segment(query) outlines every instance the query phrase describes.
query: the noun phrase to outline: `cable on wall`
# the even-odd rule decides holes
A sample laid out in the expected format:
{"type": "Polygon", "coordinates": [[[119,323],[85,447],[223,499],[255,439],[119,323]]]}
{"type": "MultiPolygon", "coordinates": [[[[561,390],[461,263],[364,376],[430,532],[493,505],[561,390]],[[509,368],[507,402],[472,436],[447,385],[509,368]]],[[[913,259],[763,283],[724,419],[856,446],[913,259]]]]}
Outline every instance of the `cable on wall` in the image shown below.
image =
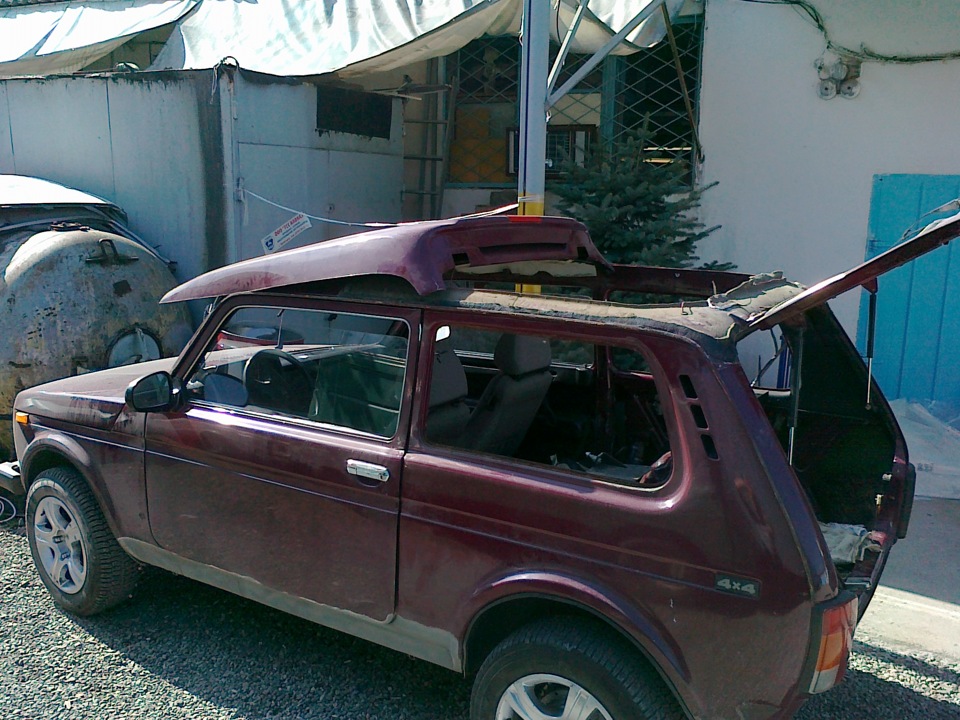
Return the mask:
{"type": "Polygon", "coordinates": [[[943,61],[945,60],[960,59],[960,50],[942,53],[909,55],[889,54],[880,53],[872,50],[862,43],[858,50],[838,44],[832,40],[824,19],[817,8],[806,0],[742,0],[740,1],[756,4],[781,5],[793,6],[795,10],[813,24],[824,36],[828,50],[840,55],[864,61],[883,63],[912,64],[943,61]]]}

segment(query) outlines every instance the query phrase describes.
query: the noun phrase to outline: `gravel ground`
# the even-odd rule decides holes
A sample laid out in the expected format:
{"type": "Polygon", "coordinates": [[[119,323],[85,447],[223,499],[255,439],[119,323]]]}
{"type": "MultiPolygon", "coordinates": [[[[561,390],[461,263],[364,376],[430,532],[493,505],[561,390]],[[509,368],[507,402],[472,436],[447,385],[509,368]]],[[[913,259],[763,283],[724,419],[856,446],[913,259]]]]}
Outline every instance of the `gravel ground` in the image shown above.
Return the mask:
{"type": "MultiPolygon", "coordinates": [[[[33,568],[23,528],[0,525],[0,720],[82,719],[113,720],[315,719],[332,720],[467,720],[469,684],[453,673],[244,600],[221,591],[157,571],[147,575],[134,600],[96,618],[76,619],[54,607],[33,568]]],[[[797,717],[803,720],[957,720],[960,716],[960,664],[948,664],[931,657],[901,655],[873,645],[858,642],[847,679],[841,687],[811,701],[797,717]]]]}

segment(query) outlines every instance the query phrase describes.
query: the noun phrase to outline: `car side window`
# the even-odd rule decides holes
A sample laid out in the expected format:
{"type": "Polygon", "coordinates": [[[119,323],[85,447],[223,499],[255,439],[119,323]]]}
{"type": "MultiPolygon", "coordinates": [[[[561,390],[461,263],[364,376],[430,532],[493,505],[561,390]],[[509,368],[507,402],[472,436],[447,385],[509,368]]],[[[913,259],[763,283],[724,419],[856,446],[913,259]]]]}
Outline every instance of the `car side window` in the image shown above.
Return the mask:
{"type": "Polygon", "coordinates": [[[584,474],[589,478],[631,487],[654,488],[663,485],[672,473],[672,454],[656,386],[645,358],[633,349],[531,335],[504,333],[478,328],[443,326],[435,337],[423,439],[430,445],[446,446],[544,464],[584,474]],[[611,358],[613,372],[608,372],[599,364],[611,358]]]}
{"type": "Polygon", "coordinates": [[[407,323],[395,318],[293,308],[259,306],[238,308],[221,326],[186,385],[187,395],[196,400],[270,416],[290,417],[391,438],[397,431],[405,375],[409,332],[407,323]]]}

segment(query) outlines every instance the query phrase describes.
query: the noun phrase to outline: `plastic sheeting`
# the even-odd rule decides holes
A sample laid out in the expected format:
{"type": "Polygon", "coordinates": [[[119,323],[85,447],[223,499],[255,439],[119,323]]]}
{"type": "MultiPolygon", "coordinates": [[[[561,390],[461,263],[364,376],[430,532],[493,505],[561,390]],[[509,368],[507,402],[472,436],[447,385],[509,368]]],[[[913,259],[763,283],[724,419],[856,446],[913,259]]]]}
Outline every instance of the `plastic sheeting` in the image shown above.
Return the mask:
{"type": "Polygon", "coordinates": [[[917,468],[917,494],[924,496],[960,499],[960,432],[955,428],[960,422],[957,411],[946,413],[946,420],[937,417],[921,404],[899,399],[890,403],[906,440],[910,460],[917,468]]]}
{"type": "Polygon", "coordinates": [[[0,10],[0,76],[66,73],[78,70],[114,50],[136,34],[175,22],[196,6],[200,0],[102,0],[96,1],[53,3],[4,9],[0,10]]]}
{"type": "MultiPolygon", "coordinates": [[[[210,69],[229,56],[235,58],[243,68],[280,76],[308,76],[340,71],[344,77],[389,70],[453,52],[479,36],[519,34],[523,0],[355,0],[351,2],[286,0],[79,0],[0,9],[0,76],[71,73],[106,55],[139,33],[181,20],[151,69],[210,69]]],[[[570,50],[581,53],[596,51],[653,0],[591,0],[570,50]]],[[[655,13],[614,50],[626,54],[661,40],[664,30],[660,13],[655,13]]],[[[565,33],[578,5],[575,0],[561,0],[552,13],[551,31],[557,42],[565,33]]],[[[665,0],[672,15],[680,9],[684,0],[665,0]]]]}
{"type": "MultiPolygon", "coordinates": [[[[261,0],[255,3],[238,0],[204,0],[196,12],[181,21],[151,69],[200,69],[213,67],[226,57],[232,57],[245,69],[282,76],[316,75],[336,71],[346,77],[399,68],[415,62],[452,53],[480,35],[519,34],[523,0],[354,0],[350,2],[303,2],[299,0],[261,0]]],[[[591,0],[571,51],[590,52],[597,50],[653,0],[591,0]]],[[[659,41],[665,33],[661,13],[655,13],[630,34],[616,52],[628,53],[659,41]]],[[[578,4],[573,0],[562,0],[552,16],[551,31],[555,39],[562,38],[578,4]]],[[[678,12],[684,0],[665,0],[671,14],[678,12]]]]}

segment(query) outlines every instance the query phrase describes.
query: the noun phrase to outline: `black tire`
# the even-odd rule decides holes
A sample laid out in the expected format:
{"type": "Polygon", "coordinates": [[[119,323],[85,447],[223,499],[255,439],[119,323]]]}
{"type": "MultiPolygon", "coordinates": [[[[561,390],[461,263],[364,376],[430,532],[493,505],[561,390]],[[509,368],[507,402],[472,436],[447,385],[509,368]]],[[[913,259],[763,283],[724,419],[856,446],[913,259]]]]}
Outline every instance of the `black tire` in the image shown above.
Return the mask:
{"type": "MultiPolygon", "coordinates": [[[[475,679],[471,701],[471,720],[495,720],[501,699],[512,685],[524,678],[540,675],[556,676],[574,684],[591,695],[612,720],[683,720],[684,715],[676,700],[661,678],[636,649],[603,624],[570,617],[553,617],[521,628],[498,645],[484,661],[475,679]]],[[[562,706],[570,690],[561,684],[542,683],[532,686],[535,695],[544,694],[535,702],[543,716],[563,718],[562,706]]],[[[588,720],[600,720],[604,714],[595,711],[588,720]]]]}
{"type": "Polygon", "coordinates": [[[57,605],[75,615],[87,616],[101,612],[127,599],[134,590],[140,575],[140,567],[117,543],[94,497],[77,471],[71,468],[57,467],[42,471],[29,488],[26,501],[25,524],[32,557],[41,579],[57,605]]]}

